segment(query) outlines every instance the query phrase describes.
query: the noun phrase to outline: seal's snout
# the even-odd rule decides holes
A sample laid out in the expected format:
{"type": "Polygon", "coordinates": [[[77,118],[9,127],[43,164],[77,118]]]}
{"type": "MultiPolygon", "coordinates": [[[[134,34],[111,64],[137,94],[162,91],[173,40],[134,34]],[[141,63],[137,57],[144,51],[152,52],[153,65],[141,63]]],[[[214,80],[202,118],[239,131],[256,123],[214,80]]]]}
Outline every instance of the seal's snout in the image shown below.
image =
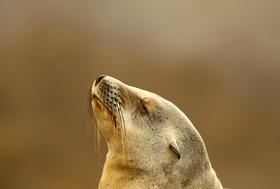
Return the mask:
{"type": "Polygon", "coordinates": [[[102,85],[100,87],[100,98],[102,101],[107,107],[110,111],[114,111],[119,110],[122,104],[122,103],[119,92],[119,88],[116,86],[112,84],[111,85],[106,83],[102,83],[102,85]]]}
{"type": "Polygon", "coordinates": [[[97,86],[100,81],[105,77],[105,75],[102,75],[98,76],[95,80],[95,86],[97,86]]]}
{"type": "Polygon", "coordinates": [[[116,112],[120,111],[122,105],[122,101],[119,88],[119,82],[117,82],[117,80],[111,77],[104,75],[99,75],[95,80],[91,90],[92,94],[95,98],[97,100],[102,103],[102,105],[106,107],[109,112],[114,115],[116,112]]]}

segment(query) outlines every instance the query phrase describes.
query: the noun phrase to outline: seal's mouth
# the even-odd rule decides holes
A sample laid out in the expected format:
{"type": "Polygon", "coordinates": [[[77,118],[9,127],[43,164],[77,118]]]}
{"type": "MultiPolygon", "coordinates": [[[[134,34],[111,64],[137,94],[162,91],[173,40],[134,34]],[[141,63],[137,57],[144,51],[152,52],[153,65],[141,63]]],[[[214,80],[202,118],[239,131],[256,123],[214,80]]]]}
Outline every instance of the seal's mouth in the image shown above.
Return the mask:
{"type": "Polygon", "coordinates": [[[89,111],[92,115],[93,111],[92,102],[96,101],[94,102],[98,105],[100,109],[102,109],[101,113],[105,111],[111,116],[112,120],[113,121],[116,128],[119,126],[124,126],[123,110],[122,105],[122,99],[121,99],[119,87],[115,84],[114,83],[110,84],[106,82],[101,82],[97,87],[98,90],[93,91],[95,92],[90,91],[88,102],[89,106],[89,111]]]}
{"type": "Polygon", "coordinates": [[[118,124],[116,123],[118,122],[117,117],[117,113],[116,115],[117,110],[115,110],[106,102],[105,102],[99,98],[95,95],[93,95],[92,101],[95,101],[96,105],[97,103],[100,108],[101,110],[102,108],[103,113],[105,113],[104,111],[108,112],[108,114],[109,114],[111,118],[114,123],[114,124],[116,128],[118,124]],[[101,106],[103,107],[100,107],[101,106]]]}

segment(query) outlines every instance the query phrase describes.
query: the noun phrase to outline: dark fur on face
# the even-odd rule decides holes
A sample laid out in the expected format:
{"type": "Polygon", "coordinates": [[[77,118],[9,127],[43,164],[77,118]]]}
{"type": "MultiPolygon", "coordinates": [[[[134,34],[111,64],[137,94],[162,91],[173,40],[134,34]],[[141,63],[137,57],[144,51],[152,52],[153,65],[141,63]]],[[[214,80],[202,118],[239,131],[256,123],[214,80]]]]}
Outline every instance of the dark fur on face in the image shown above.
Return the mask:
{"type": "MultiPolygon", "coordinates": [[[[149,108],[149,106],[146,101],[140,98],[139,99],[136,103],[136,108],[134,114],[135,120],[143,119],[149,125],[158,125],[163,122],[167,120],[168,118],[164,111],[161,107],[156,104],[153,105],[153,108],[149,108]]],[[[152,101],[152,99],[149,100],[152,101]]],[[[152,129],[154,129],[153,127],[152,129]]]]}

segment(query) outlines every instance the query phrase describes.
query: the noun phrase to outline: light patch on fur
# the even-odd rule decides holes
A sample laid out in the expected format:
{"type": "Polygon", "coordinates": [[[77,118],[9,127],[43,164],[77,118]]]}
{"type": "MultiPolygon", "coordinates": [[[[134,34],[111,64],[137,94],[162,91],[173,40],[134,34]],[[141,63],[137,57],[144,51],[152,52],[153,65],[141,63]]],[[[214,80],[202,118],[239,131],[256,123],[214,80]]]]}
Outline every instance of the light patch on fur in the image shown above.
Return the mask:
{"type": "Polygon", "coordinates": [[[155,112],[156,110],[156,105],[154,101],[150,98],[145,96],[146,97],[143,97],[141,98],[143,103],[145,104],[145,106],[149,112],[155,112]]]}

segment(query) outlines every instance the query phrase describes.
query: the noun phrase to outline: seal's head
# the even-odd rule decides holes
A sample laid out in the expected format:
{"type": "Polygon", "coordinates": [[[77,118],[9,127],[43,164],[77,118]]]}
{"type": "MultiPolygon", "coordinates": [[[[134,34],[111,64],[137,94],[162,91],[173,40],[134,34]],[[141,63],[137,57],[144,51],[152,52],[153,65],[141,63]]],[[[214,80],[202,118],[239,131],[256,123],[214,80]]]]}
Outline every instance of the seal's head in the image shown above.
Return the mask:
{"type": "MultiPolygon", "coordinates": [[[[132,182],[139,179],[142,180],[149,179],[149,184],[152,184],[174,188],[175,183],[178,189],[190,185],[196,178],[211,169],[210,162],[203,142],[199,134],[185,115],[172,103],[156,94],[124,84],[123,82],[109,76],[102,75],[95,80],[92,86],[90,94],[90,104],[96,118],[98,127],[102,134],[105,138],[108,145],[108,153],[100,185],[116,185],[119,181],[125,189],[123,181],[129,178],[132,182]]],[[[144,189],[146,182],[142,183],[136,183],[144,189]]]]}

